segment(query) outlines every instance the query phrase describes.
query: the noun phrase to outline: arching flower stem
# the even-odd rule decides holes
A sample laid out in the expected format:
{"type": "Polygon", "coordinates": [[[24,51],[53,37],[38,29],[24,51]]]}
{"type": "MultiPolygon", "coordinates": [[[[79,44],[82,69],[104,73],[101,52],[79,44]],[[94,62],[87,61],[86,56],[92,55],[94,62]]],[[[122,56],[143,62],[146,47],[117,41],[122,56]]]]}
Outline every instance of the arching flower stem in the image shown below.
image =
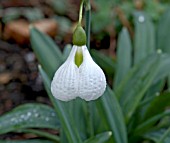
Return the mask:
{"type": "Polygon", "coordinates": [[[79,13],[79,19],[78,24],[81,25],[82,18],[83,8],[84,0],[81,0],[80,8],[79,13]]]}

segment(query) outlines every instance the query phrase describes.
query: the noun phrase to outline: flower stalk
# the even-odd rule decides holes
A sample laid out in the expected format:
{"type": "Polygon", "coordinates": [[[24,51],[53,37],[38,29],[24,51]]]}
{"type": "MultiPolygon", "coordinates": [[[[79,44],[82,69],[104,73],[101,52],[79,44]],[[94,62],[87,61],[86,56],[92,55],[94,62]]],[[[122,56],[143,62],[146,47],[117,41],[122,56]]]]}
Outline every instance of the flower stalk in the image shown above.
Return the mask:
{"type": "Polygon", "coordinates": [[[82,20],[82,16],[83,10],[84,0],[81,0],[80,8],[79,15],[79,19],[78,24],[81,25],[82,20]]]}
{"type": "Polygon", "coordinates": [[[85,13],[86,21],[85,28],[87,40],[86,43],[88,49],[90,49],[90,38],[91,24],[91,9],[90,0],[86,0],[85,5],[85,13]]]}

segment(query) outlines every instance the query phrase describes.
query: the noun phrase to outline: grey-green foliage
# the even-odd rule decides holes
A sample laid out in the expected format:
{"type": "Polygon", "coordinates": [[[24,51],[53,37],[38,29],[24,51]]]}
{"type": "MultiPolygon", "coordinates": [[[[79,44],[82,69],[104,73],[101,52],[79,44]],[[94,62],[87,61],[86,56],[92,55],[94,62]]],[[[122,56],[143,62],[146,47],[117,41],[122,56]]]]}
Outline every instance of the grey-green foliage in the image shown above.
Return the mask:
{"type": "Polygon", "coordinates": [[[9,140],[3,141],[5,140],[0,140],[0,143],[54,143],[54,142],[46,140],[32,139],[30,140],[21,140],[17,141],[9,140]]]}
{"type": "Polygon", "coordinates": [[[96,50],[93,49],[90,51],[92,56],[93,56],[93,58],[97,64],[101,67],[108,76],[113,77],[115,71],[116,65],[114,60],[110,57],[109,57],[102,53],[96,50]]]}
{"type": "Polygon", "coordinates": [[[46,35],[40,36],[42,35],[40,31],[39,31],[33,27],[30,28],[30,33],[31,37],[30,40],[34,51],[39,61],[48,74],[50,78],[52,78],[55,70],[60,66],[63,61],[63,57],[61,52],[55,43],[46,35]]]}
{"type": "MultiPolygon", "coordinates": [[[[148,15],[146,12],[139,11],[135,11],[134,20],[134,38],[129,35],[127,30],[123,29],[119,36],[116,57],[117,55],[117,60],[115,61],[111,58],[95,50],[91,50],[93,58],[103,69],[109,79],[108,81],[113,80],[113,87],[114,91],[108,86],[102,97],[95,101],[86,102],[81,99],[76,99],[66,103],[55,99],[52,95],[50,89],[50,85],[53,75],[66,58],[69,53],[69,49],[64,49],[64,55],[60,50],[58,46],[46,35],[34,28],[31,28],[31,44],[33,49],[40,64],[39,68],[46,90],[54,108],[54,110],[47,106],[38,112],[43,116],[38,121],[33,117],[33,123],[28,119],[20,124],[12,124],[11,117],[15,114],[19,119],[22,112],[26,114],[27,109],[21,110],[15,110],[6,114],[0,118],[0,124],[3,130],[0,130],[2,134],[9,132],[17,132],[32,133],[42,137],[44,137],[50,141],[65,143],[137,143],[151,140],[156,143],[166,143],[169,138],[169,128],[170,123],[167,119],[170,115],[170,113],[167,109],[170,105],[169,101],[170,95],[168,91],[165,92],[166,87],[164,85],[170,72],[170,63],[169,46],[166,46],[166,50],[163,48],[164,44],[168,45],[168,38],[160,39],[155,42],[155,37],[163,37],[160,35],[168,35],[168,26],[169,22],[163,15],[162,22],[160,19],[158,29],[163,28],[165,29],[163,31],[159,30],[155,32],[157,26],[148,15]],[[60,137],[54,135],[44,131],[33,129],[34,127],[56,129],[60,131],[60,137]],[[156,42],[163,44],[159,47],[163,52],[162,54],[160,50],[156,51],[156,42]],[[50,116],[50,112],[56,111],[55,119],[50,116]],[[46,117],[50,118],[50,122],[45,122],[46,117]],[[159,95],[158,97],[154,95],[159,95]]],[[[41,109],[41,105],[35,105],[30,112],[32,113],[36,107],[41,109]]],[[[27,142],[35,142],[31,140],[27,142]]]]}
{"type": "Polygon", "coordinates": [[[169,27],[170,17],[170,9],[168,9],[163,15],[160,19],[158,25],[158,29],[157,42],[158,46],[157,47],[158,49],[162,49],[163,52],[167,52],[170,53],[170,32],[167,28],[169,27]]]}
{"type": "Polygon", "coordinates": [[[169,143],[170,141],[170,134],[167,134],[167,130],[163,128],[159,130],[156,130],[149,132],[144,135],[144,137],[148,138],[153,141],[157,143],[169,143]],[[163,135],[165,138],[162,138],[163,135]],[[167,136],[164,136],[165,135],[167,136]]]}
{"type": "Polygon", "coordinates": [[[127,73],[131,67],[132,65],[132,46],[130,36],[126,28],[123,28],[123,29],[120,34],[119,36],[118,43],[117,57],[117,61],[116,72],[114,82],[114,88],[116,88],[120,83],[127,73]]]}
{"type": "Polygon", "coordinates": [[[10,112],[0,117],[0,134],[2,134],[10,132],[24,128],[44,128],[55,129],[59,129],[60,125],[59,120],[58,122],[56,114],[52,108],[46,105],[34,103],[35,104],[27,104],[21,105],[17,107],[10,112]]]}
{"type": "Polygon", "coordinates": [[[107,87],[106,91],[103,96],[102,96],[100,100],[97,101],[98,107],[99,109],[104,108],[101,110],[99,110],[100,115],[101,113],[101,118],[104,118],[103,121],[105,120],[106,124],[108,124],[108,129],[112,131],[113,133],[114,139],[116,143],[127,143],[127,132],[126,127],[124,121],[122,110],[120,106],[119,102],[118,102],[116,97],[112,90],[108,87],[107,87]],[[115,104],[112,104],[113,103],[115,104]],[[115,118],[112,118],[113,117],[115,118]]]}
{"type": "Polygon", "coordinates": [[[112,134],[112,133],[108,131],[109,132],[106,132],[102,133],[90,138],[83,143],[102,143],[108,140],[112,134]]]}
{"type": "Polygon", "coordinates": [[[134,17],[135,31],[134,51],[134,62],[135,64],[140,62],[143,58],[145,58],[149,55],[154,52],[156,47],[155,46],[155,30],[153,22],[152,23],[151,19],[146,13],[137,11],[137,12],[134,13],[134,17]]]}

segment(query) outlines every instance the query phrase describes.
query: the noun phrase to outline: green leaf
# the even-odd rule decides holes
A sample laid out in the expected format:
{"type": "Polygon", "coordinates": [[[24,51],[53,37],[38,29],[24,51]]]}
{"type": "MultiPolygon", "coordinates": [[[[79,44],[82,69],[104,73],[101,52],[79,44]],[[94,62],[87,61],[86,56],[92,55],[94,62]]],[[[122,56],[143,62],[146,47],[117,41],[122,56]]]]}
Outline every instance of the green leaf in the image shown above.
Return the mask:
{"type": "Polygon", "coordinates": [[[170,54],[159,54],[161,55],[159,65],[159,70],[157,74],[156,73],[156,78],[154,79],[154,83],[159,82],[161,82],[159,81],[169,75],[170,71],[170,54]]]}
{"type": "Polygon", "coordinates": [[[170,139],[169,135],[170,137],[170,127],[166,130],[164,130],[166,131],[162,134],[160,138],[156,143],[160,143],[167,142],[167,138],[168,138],[168,143],[170,141],[169,138],[170,139]]]}
{"type": "Polygon", "coordinates": [[[143,135],[144,134],[154,126],[156,122],[157,122],[164,117],[169,116],[170,116],[170,112],[169,111],[165,111],[165,112],[158,114],[148,119],[141,123],[134,129],[133,128],[134,136],[137,135],[143,135]]]}
{"type": "Polygon", "coordinates": [[[140,63],[136,65],[132,68],[128,74],[117,89],[116,88],[116,92],[118,96],[120,99],[120,103],[123,110],[125,117],[127,123],[137,108],[140,102],[144,96],[147,90],[151,85],[158,70],[159,64],[160,55],[157,55],[153,54],[153,55],[145,59],[140,63]]]}
{"type": "Polygon", "coordinates": [[[45,87],[51,101],[52,102],[56,112],[57,112],[59,118],[61,122],[62,128],[63,128],[66,135],[70,143],[82,143],[82,141],[76,127],[76,123],[74,122],[73,118],[68,109],[68,104],[69,102],[66,103],[55,99],[51,93],[50,88],[50,81],[47,75],[43,69],[39,66],[39,70],[43,79],[45,87]]]}
{"type": "Polygon", "coordinates": [[[164,52],[170,53],[170,31],[166,29],[169,29],[170,17],[170,9],[169,9],[166,11],[165,12],[160,19],[158,25],[158,32],[157,41],[158,47],[156,48],[161,49],[162,49],[163,53],[164,52]]]}
{"type": "Polygon", "coordinates": [[[116,73],[114,81],[114,87],[116,88],[120,83],[124,77],[128,72],[131,67],[132,61],[132,47],[130,37],[128,32],[126,28],[123,28],[123,29],[120,34],[118,41],[117,59],[117,64],[116,73]]]}
{"type": "Polygon", "coordinates": [[[168,133],[167,135],[167,130],[163,129],[159,129],[161,130],[157,130],[151,131],[145,134],[144,137],[153,141],[157,143],[169,143],[170,141],[169,130],[168,128],[168,133]]]}
{"type": "Polygon", "coordinates": [[[41,137],[44,137],[50,140],[52,140],[56,142],[54,143],[59,143],[60,139],[57,135],[54,135],[44,131],[33,129],[20,129],[15,132],[22,133],[31,133],[37,135],[41,137]]]}
{"type": "Polygon", "coordinates": [[[109,129],[113,132],[114,139],[116,143],[127,143],[127,133],[125,124],[121,108],[118,101],[117,100],[115,95],[112,90],[108,87],[107,88],[103,96],[99,99],[97,103],[98,107],[102,107],[103,111],[99,110],[99,113],[101,113],[101,118],[106,118],[107,124],[109,125],[109,129]]]}
{"type": "Polygon", "coordinates": [[[47,140],[46,140],[33,139],[29,140],[17,140],[19,141],[13,140],[0,140],[0,143],[54,143],[54,142],[47,140]]]}
{"type": "Polygon", "coordinates": [[[106,74],[111,76],[112,78],[115,71],[115,64],[114,60],[109,57],[98,51],[93,49],[93,50],[90,51],[91,54],[95,61],[106,73],[106,74]]]}
{"type": "Polygon", "coordinates": [[[29,128],[41,128],[58,129],[60,126],[57,115],[56,114],[52,108],[46,105],[41,104],[37,104],[33,103],[35,104],[27,104],[21,105],[18,107],[17,107],[11,111],[0,117],[0,134],[2,134],[18,130],[18,129],[29,128]]]}
{"type": "Polygon", "coordinates": [[[166,108],[166,107],[170,106],[170,93],[166,93],[162,94],[154,98],[153,102],[152,100],[148,108],[147,109],[146,113],[145,114],[144,120],[149,118],[157,114],[159,114],[163,112],[166,108]]]}
{"type": "Polygon", "coordinates": [[[135,64],[138,63],[145,58],[150,54],[153,53],[156,47],[155,46],[155,31],[154,26],[150,18],[146,13],[137,11],[135,14],[135,36],[134,53],[134,62],[135,64]]]}
{"type": "Polygon", "coordinates": [[[91,109],[88,109],[88,104],[85,100],[78,98],[73,100],[72,100],[66,103],[66,107],[64,107],[68,109],[67,112],[71,112],[70,113],[72,116],[73,121],[74,119],[74,123],[76,123],[76,127],[82,139],[82,140],[87,138],[89,133],[89,129],[90,131],[92,126],[89,126],[89,125],[91,122],[88,115],[90,114],[88,113],[93,111],[91,110],[92,111],[88,111],[91,109]]]}
{"type": "MultiPolygon", "coordinates": [[[[149,89],[145,95],[143,99],[140,103],[138,107],[138,109],[141,111],[137,111],[139,116],[138,118],[138,122],[142,122],[141,121],[145,120],[144,117],[148,108],[153,100],[158,96],[159,96],[165,85],[165,80],[163,80],[165,79],[161,80],[155,84],[152,85],[149,89]]],[[[155,77],[157,78],[156,75],[155,77]]]]}
{"type": "Polygon", "coordinates": [[[33,27],[31,27],[30,30],[30,37],[31,45],[40,63],[50,78],[52,78],[54,74],[54,73],[62,63],[63,61],[63,57],[61,51],[59,49],[50,37],[39,31],[33,27]]]}
{"type": "Polygon", "coordinates": [[[112,133],[113,132],[105,132],[103,133],[97,134],[97,135],[86,140],[84,143],[104,143],[111,137],[112,133]]]}

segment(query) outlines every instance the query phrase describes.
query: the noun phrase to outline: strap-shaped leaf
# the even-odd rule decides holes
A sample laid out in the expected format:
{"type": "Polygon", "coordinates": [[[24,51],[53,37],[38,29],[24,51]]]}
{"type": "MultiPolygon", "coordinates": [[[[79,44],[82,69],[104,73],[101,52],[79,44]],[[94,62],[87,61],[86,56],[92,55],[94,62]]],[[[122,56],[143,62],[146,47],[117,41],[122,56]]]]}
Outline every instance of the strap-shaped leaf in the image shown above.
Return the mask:
{"type": "Polygon", "coordinates": [[[44,137],[45,138],[56,142],[57,143],[61,142],[60,141],[60,138],[56,135],[51,134],[47,132],[35,129],[20,129],[15,132],[20,133],[29,133],[34,134],[40,137],[44,137]]]}
{"type": "Polygon", "coordinates": [[[118,143],[127,143],[127,133],[126,128],[122,111],[118,101],[117,100],[115,95],[112,90],[108,87],[107,88],[103,96],[99,99],[97,103],[98,107],[102,107],[103,111],[100,110],[101,118],[106,118],[106,123],[102,123],[104,124],[108,124],[109,125],[109,129],[112,131],[114,138],[115,142],[118,143]]]}
{"type": "Polygon", "coordinates": [[[40,140],[36,139],[32,139],[30,140],[17,140],[19,141],[13,140],[0,140],[0,143],[54,143],[54,142],[47,140],[40,140]]]}
{"type": "Polygon", "coordinates": [[[50,77],[51,78],[56,70],[61,64],[64,58],[59,49],[51,39],[46,35],[40,32],[34,28],[31,28],[31,43],[34,50],[38,59],[45,71],[44,71],[40,68],[41,73],[45,84],[46,89],[51,100],[60,119],[65,132],[69,141],[75,143],[75,142],[79,142],[81,143],[81,140],[79,136],[78,132],[76,128],[72,126],[74,123],[73,118],[69,112],[69,103],[65,104],[64,103],[57,100],[51,95],[50,86],[50,81],[48,77],[50,77]]]}
{"type": "Polygon", "coordinates": [[[170,54],[161,54],[161,56],[159,60],[160,60],[159,63],[159,70],[156,75],[156,78],[154,79],[154,83],[158,82],[162,79],[168,76],[170,72],[170,54]]]}
{"type": "Polygon", "coordinates": [[[116,73],[115,75],[114,84],[115,85],[113,85],[115,89],[118,85],[119,85],[121,81],[128,72],[131,66],[132,62],[132,47],[131,43],[130,36],[126,28],[123,28],[120,34],[118,41],[117,59],[116,73]]]}
{"type": "Polygon", "coordinates": [[[169,116],[170,116],[170,112],[169,111],[165,111],[165,112],[158,114],[152,117],[141,123],[134,129],[133,130],[133,134],[134,132],[133,136],[140,135],[144,135],[147,131],[151,129],[151,127],[155,125],[156,121],[157,122],[164,117],[169,116]]]}
{"type": "Polygon", "coordinates": [[[164,132],[158,140],[158,141],[155,142],[158,143],[167,143],[165,142],[169,143],[170,142],[169,138],[170,139],[169,135],[170,137],[170,126],[169,128],[164,131],[164,132]]]}
{"type": "Polygon", "coordinates": [[[153,24],[150,18],[146,13],[137,11],[134,15],[135,15],[135,23],[134,21],[135,27],[135,36],[134,53],[134,62],[135,64],[138,63],[152,53],[153,53],[156,47],[155,46],[155,29],[153,24]]]}
{"type": "Polygon", "coordinates": [[[152,100],[149,106],[146,111],[145,115],[144,120],[149,118],[157,114],[159,114],[163,112],[166,108],[167,107],[169,107],[170,105],[170,93],[165,93],[160,95],[155,97],[153,101],[152,100]]]}
{"type": "Polygon", "coordinates": [[[90,52],[95,61],[107,74],[108,75],[110,75],[112,77],[115,71],[115,66],[116,68],[114,60],[100,52],[96,50],[91,50],[90,52]]]}
{"type": "Polygon", "coordinates": [[[50,37],[41,32],[36,29],[32,27],[31,29],[30,27],[30,37],[31,45],[36,55],[36,56],[44,69],[47,73],[50,78],[52,78],[56,69],[60,66],[63,61],[63,57],[61,52],[60,50],[50,37]]]}
{"type": "Polygon", "coordinates": [[[153,141],[156,143],[169,143],[170,141],[170,127],[169,129],[165,130],[167,129],[161,129],[152,131],[145,134],[144,137],[153,141]]]}
{"type": "Polygon", "coordinates": [[[108,132],[110,131],[98,134],[97,135],[86,140],[84,143],[105,143],[108,139],[109,141],[110,136],[111,138],[112,132],[108,132]]]}
{"type": "Polygon", "coordinates": [[[39,66],[39,69],[44,82],[45,87],[48,94],[50,98],[51,102],[52,102],[56,112],[57,112],[59,118],[61,122],[61,124],[64,129],[64,131],[69,141],[69,143],[82,143],[82,141],[76,127],[76,123],[74,121],[72,116],[69,111],[67,103],[65,103],[61,101],[55,99],[51,93],[50,88],[50,81],[47,75],[43,69],[39,66]]]}
{"type": "Polygon", "coordinates": [[[163,53],[164,52],[170,53],[170,31],[166,29],[170,28],[169,27],[170,19],[170,9],[169,9],[166,11],[165,12],[160,19],[158,25],[158,35],[157,37],[158,47],[156,48],[161,49],[162,49],[163,53]]]}
{"type": "Polygon", "coordinates": [[[143,61],[139,64],[135,65],[130,71],[118,88],[116,92],[120,98],[120,101],[125,117],[127,123],[131,117],[138,106],[142,98],[144,97],[145,93],[147,90],[151,85],[157,72],[158,72],[160,55],[156,55],[154,54],[143,61]]]}
{"type": "MultiPolygon", "coordinates": [[[[170,31],[168,30],[167,30],[169,26],[170,20],[170,9],[168,8],[169,9],[165,11],[165,12],[160,19],[158,25],[158,37],[157,35],[158,47],[156,48],[162,49],[162,51],[170,54],[170,31]]],[[[170,89],[170,74],[168,77],[168,86],[170,89]]]]}
{"type": "Polygon", "coordinates": [[[17,107],[11,111],[0,117],[0,134],[2,134],[14,131],[19,129],[26,128],[46,128],[55,129],[59,129],[60,125],[58,119],[54,110],[50,107],[46,105],[42,104],[37,104],[33,103],[31,104],[27,104],[21,105],[17,107]]]}

